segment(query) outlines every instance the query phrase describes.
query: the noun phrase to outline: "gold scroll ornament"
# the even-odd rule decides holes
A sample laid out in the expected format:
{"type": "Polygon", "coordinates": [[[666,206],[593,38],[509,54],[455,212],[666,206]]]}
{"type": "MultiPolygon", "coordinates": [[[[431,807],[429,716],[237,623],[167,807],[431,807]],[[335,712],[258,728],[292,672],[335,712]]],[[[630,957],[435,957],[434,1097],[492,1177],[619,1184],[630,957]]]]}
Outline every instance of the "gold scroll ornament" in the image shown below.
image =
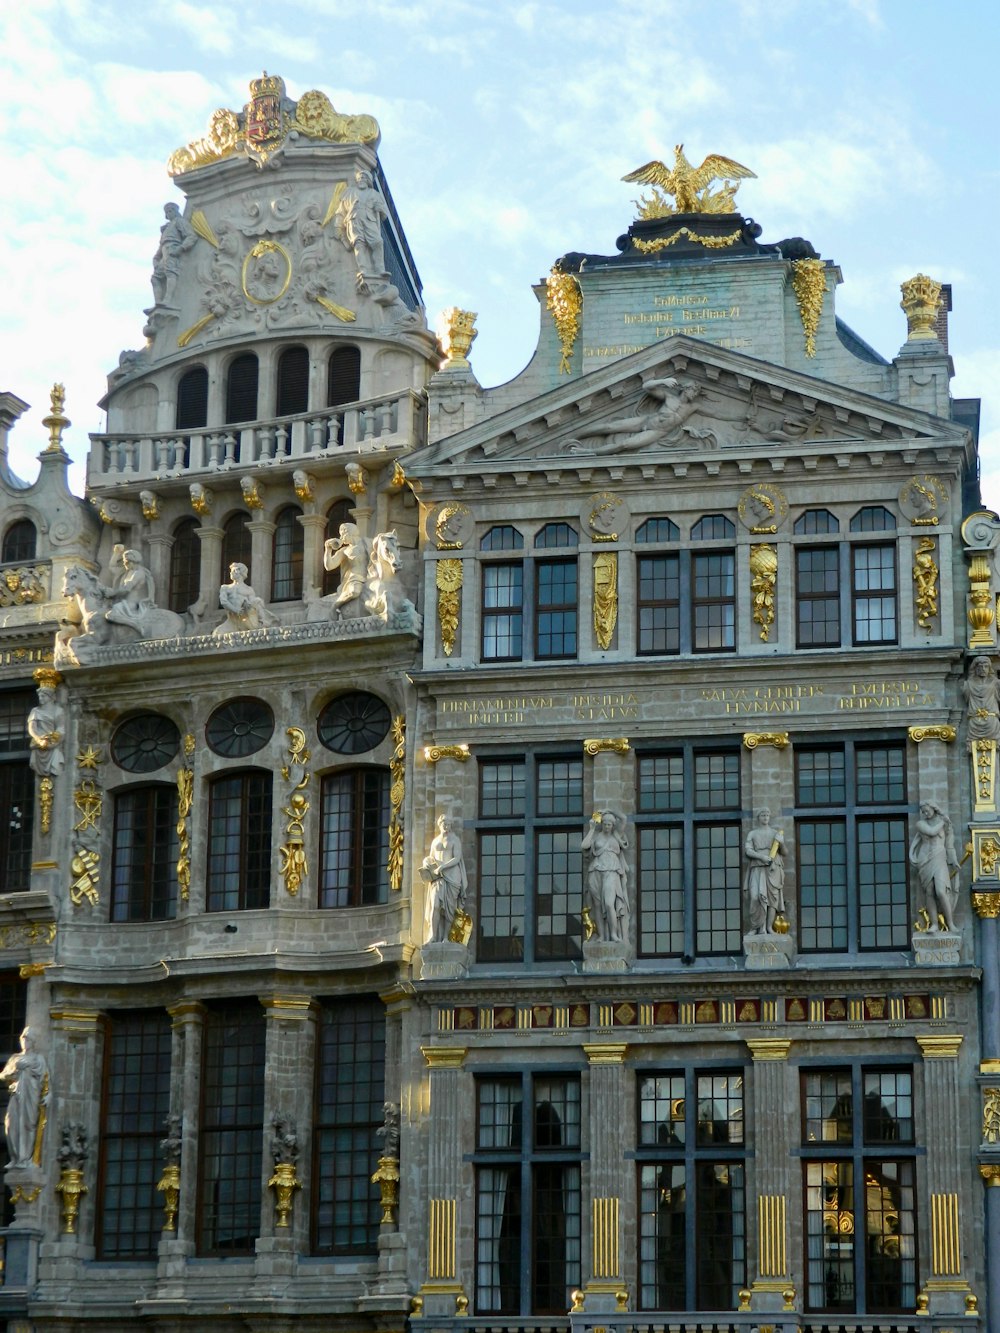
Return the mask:
{"type": "Polygon", "coordinates": [[[617,620],[618,608],[618,567],[617,552],[603,551],[594,555],[593,625],[598,645],[603,650],[607,650],[611,645],[617,620]]]}
{"type": "Polygon", "coordinates": [[[400,715],[392,720],[391,733],[396,746],[390,761],[390,803],[389,846],[387,868],[390,889],[396,893],[402,890],[404,829],[403,818],[403,806],[405,795],[405,718],[400,715]]]}
{"type": "Polygon", "coordinates": [[[460,604],[460,593],[463,583],[463,570],[461,558],[447,558],[435,562],[435,580],[438,593],[438,615],[443,652],[449,657],[454,651],[459,620],[460,604]]]}

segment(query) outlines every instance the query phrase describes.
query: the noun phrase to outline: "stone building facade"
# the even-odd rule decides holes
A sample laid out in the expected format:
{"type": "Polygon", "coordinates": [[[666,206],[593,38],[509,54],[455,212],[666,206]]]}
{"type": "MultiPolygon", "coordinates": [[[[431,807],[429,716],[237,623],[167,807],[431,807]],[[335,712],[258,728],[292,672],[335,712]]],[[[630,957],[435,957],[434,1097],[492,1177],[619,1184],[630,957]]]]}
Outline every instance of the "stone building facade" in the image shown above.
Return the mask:
{"type": "MultiPolygon", "coordinates": [[[[142,350],[123,353],[108,382],[106,432],[92,437],[85,502],[67,490],[62,397],[54,395],[39,480],[27,488],[0,463],[4,809],[0,944],[10,1087],[3,1308],[13,1329],[371,1330],[497,1328],[1000,1326],[1000,986],[996,516],[979,502],[975,403],[950,398],[945,291],[923,275],[904,285],[907,340],[888,362],[835,316],[839,270],[800,238],[770,244],[734,204],[739,163],[651,165],[632,175],[651,188],[614,254],[564,255],[537,289],[542,330],[532,363],[505,386],[482,388],[470,362],[475,316],[450,310],[441,342],[428,330],[417,271],[377,157],[378,124],[266,76],[169,164],[183,201],[164,208],[142,350]]],[[[10,393],[0,403],[5,431],[25,406],[10,393]]]]}

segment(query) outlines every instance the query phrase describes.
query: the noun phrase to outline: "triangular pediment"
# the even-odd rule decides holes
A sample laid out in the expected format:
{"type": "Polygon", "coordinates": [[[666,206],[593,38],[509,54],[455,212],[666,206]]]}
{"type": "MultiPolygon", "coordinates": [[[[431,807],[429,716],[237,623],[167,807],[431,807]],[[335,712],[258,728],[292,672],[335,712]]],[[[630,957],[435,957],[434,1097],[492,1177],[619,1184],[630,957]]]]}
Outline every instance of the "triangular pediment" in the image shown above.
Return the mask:
{"type": "Polygon", "coordinates": [[[953,423],[883,399],[679,335],[593,371],[439,441],[413,457],[407,469],[413,476],[446,463],[452,469],[478,472],[508,465],[523,469],[683,461],[731,456],[817,456],[885,449],[910,452],[922,444],[962,448],[966,433],[953,423]]]}

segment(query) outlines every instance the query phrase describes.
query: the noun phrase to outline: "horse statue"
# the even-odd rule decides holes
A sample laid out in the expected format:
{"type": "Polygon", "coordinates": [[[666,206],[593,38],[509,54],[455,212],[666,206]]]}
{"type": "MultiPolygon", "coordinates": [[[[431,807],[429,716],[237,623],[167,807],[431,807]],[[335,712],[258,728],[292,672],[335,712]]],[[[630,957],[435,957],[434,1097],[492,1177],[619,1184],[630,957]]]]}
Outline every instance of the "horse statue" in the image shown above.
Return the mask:
{"type": "Polygon", "coordinates": [[[407,598],[399,576],[402,566],[402,559],[395,530],[377,534],[372,540],[366,581],[365,606],[368,613],[391,627],[419,631],[422,621],[411,600],[407,598]]]}
{"type": "Polygon", "coordinates": [[[178,637],[186,632],[187,625],[184,617],[172,611],[151,605],[129,613],[127,619],[115,614],[118,604],[114,590],[109,589],[87,568],[78,564],[69,567],[64,575],[63,595],[70,600],[70,614],[63,620],[56,636],[55,661],[84,663],[89,657],[92,649],[141,640],[178,637]]]}

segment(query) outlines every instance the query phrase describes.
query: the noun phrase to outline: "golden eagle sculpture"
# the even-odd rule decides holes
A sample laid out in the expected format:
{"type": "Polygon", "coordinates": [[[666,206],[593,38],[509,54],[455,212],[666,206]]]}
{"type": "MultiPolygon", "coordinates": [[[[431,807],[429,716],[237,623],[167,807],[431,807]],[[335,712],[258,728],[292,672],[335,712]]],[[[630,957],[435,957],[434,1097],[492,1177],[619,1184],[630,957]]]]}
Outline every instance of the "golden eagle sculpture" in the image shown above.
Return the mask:
{"type": "Polygon", "coordinates": [[[734,198],[740,179],[756,178],[756,173],[730,158],[716,154],[709,154],[697,169],[688,161],[683,152],[683,143],[675,146],[675,164],[672,171],[662,162],[654,160],[622,177],[624,181],[652,185],[654,193],[637,201],[641,217],[648,218],[667,216],[674,213],[735,213],[734,198]],[[714,191],[708,187],[715,181],[722,181],[722,188],[714,191]],[[675,206],[667,202],[666,195],[674,196],[675,206]]]}

